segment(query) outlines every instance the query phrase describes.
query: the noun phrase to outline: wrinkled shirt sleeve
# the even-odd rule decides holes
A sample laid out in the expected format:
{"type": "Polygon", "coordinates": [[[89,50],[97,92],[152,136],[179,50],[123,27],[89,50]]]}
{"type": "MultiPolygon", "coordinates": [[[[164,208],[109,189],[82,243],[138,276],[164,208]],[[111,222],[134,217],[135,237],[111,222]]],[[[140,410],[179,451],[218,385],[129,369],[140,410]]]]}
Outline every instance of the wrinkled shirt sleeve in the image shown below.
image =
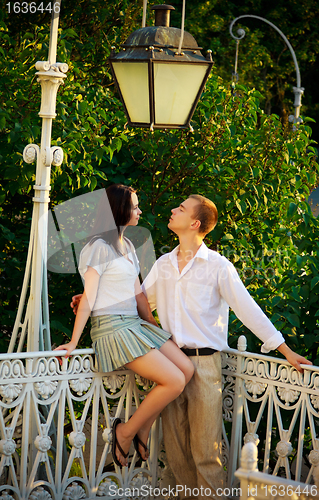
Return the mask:
{"type": "Polygon", "coordinates": [[[96,270],[100,276],[104,273],[106,269],[109,264],[110,259],[109,252],[109,247],[103,240],[99,239],[92,243],[92,245],[88,244],[85,246],[80,255],[78,270],[83,280],[86,272],[89,266],[96,270]]]}
{"type": "Polygon", "coordinates": [[[256,335],[263,343],[261,350],[262,353],[266,353],[277,348],[280,345],[286,341],[281,333],[277,330],[248,292],[241,280],[235,268],[229,261],[225,259],[225,265],[220,270],[218,280],[220,294],[232,309],[240,321],[256,335]]]}

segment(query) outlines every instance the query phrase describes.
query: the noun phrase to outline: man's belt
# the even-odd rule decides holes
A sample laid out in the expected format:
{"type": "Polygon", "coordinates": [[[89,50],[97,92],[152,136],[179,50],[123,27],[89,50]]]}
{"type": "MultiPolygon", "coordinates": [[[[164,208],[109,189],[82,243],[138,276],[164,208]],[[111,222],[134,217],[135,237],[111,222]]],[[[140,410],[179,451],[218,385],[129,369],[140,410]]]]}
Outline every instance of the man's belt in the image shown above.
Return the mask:
{"type": "Polygon", "coordinates": [[[218,351],[212,348],[190,348],[192,349],[186,348],[181,348],[182,351],[188,356],[204,356],[211,355],[217,352],[219,352],[218,351]]]}

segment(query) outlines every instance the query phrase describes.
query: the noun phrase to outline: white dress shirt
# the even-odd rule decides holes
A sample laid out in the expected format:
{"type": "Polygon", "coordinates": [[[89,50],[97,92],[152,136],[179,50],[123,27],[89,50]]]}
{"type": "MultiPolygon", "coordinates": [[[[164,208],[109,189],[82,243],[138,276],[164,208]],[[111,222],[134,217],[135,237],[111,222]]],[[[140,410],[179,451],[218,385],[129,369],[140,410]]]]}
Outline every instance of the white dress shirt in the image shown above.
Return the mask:
{"type": "Polygon", "coordinates": [[[227,348],[229,305],[238,317],[263,343],[261,350],[264,354],[276,348],[285,341],[282,335],[273,325],[247,291],[232,263],[216,252],[209,249],[203,242],[201,247],[180,273],[178,267],[177,256],[179,247],[159,258],[144,281],[142,288],[148,299],[152,310],[156,309],[162,326],[166,330],[172,333],[173,339],[180,347],[195,348],[210,347],[220,351],[227,348]]]}

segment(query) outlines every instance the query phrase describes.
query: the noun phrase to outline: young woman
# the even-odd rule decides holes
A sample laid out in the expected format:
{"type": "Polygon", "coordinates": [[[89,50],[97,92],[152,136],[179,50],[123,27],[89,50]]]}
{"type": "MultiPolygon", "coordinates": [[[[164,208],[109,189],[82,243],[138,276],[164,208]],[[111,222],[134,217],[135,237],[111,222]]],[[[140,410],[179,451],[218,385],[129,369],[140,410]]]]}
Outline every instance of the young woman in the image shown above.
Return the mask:
{"type": "Polygon", "coordinates": [[[127,423],[123,423],[116,418],[112,427],[112,453],[114,462],[120,466],[127,466],[129,449],[132,441],[139,457],[143,460],[147,460],[149,453],[146,445],[151,426],[164,407],[181,393],[193,374],[193,365],[189,359],[170,338],[170,334],[160,329],[153,317],[146,298],[140,288],[138,263],[134,247],[124,235],[125,227],[137,225],[141,212],[138,206],[138,199],[134,188],[117,184],[106,189],[108,203],[101,213],[101,208],[95,226],[100,225],[99,229],[80,254],[79,271],[85,283],[84,292],[78,307],[71,342],[60,346],[55,350],[67,350],[67,358],[76,347],[89,316],[92,316],[91,336],[100,371],[109,372],[124,366],[145,378],[157,384],[143,401],[127,423]],[[103,227],[101,231],[101,220],[103,227]]]}

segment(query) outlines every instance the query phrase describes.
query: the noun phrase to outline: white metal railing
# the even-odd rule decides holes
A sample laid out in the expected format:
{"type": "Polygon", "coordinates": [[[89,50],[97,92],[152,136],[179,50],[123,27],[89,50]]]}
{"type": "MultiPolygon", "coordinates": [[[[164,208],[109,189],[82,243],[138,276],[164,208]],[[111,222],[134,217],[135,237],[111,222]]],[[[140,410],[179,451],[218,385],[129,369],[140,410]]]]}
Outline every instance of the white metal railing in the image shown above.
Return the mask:
{"type": "Polygon", "coordinates": [[[280,498],[283,500],[311,500],[318,499],[318,489],[317,485],[311,484],[307,484],[296,481],[292,481],[281,477],[275,477],[271,475],[258,471],[257,446],[252,442],[248,442],[243,446],[241,457],[241,466],[235,473],[236,477],[240,480],[240,484],[237,488],[233,488],[231,492],[238,496],[243,500],[248,500],[252,498],[255,500],[266,500],[269,498],[280,498]]]}
{"type": "Polygon", "coordinates": [[[158,424],[153,427],[150,443],[150,459],[140,467],[136,466],[136,452],[134,454],[129,468],[110,470],[110,429],[112,418],[120,416],[127,420],[151,386],[150,382],[138,377],[128,370],[120,370],[108,374],[98,373],[94,368],[92,355],[93,349],[75,351],[69,362],[64,358],[61,366],[52,352],[13,354],[0,355],[0,394],[1,398],[0,427],[0,495],[4,490],[6,499],[10,496],[16,499],[59,500],[102,497],[112,494],[112,498],[119,498],[113,494],[119,487],[140,487],[144,484],[155,484],[157,480],[158,424]]]}
{"type": "Polygon", "coordinates": [[[228,452],[228,486],[234,485],[234,474],[239,465],[240,450],[244,443],[252,442],[259,446],[258,456],[264,473],[286,477],[289,480],[301,481],[310,484],[319,472],[319,441],[318,437],[319,414],[319,367],[303,365],[304,373],[300,373],[285,360],[257,354],[228,349],[223,355],[224,409],[224,424],[232,422],[230,443],[225,435],[226,448],[228,452]]]}
{"type": "MultiPolygon", "coordinates": [[[[130,370],[120,370],[107,374],[96,372],[91,349],[75,351],[69,360],[63,359],[61,367],[54,352],[21,353],[0,355],[0,494],[8,500],[63,500],[87,498],[116,499],[119,488],[135,489],[155,487],[167,473],[167,469],[158,468],[160,430],[158,421],[153,427],[150,442],[150,459],[140,466],[133,450],[129,468],[113,468],[110,452],[110,429],[112,418],[119,416],[127,420],[151,387],[151,382],[134,375],[130,370]]],[[[228,487],[234,487],[239,483],[234,474],[239,465],[240,450],[244,442],[260,440],[259,458],[263,463],[263,472],[276,475],[284,471],[286,478],[309,483],[319,470],[319,440],[317,436],[319,417],[319,368],[306,366],[303,376],[284,360],[230,349],[223,353],[224,437],[224,461],[228,470],[228,487]],[[309,448],[309,457],[303,456],[304,440],[309,448]],[[292,453],[296,460],[288,460],[292,453]]]]}

